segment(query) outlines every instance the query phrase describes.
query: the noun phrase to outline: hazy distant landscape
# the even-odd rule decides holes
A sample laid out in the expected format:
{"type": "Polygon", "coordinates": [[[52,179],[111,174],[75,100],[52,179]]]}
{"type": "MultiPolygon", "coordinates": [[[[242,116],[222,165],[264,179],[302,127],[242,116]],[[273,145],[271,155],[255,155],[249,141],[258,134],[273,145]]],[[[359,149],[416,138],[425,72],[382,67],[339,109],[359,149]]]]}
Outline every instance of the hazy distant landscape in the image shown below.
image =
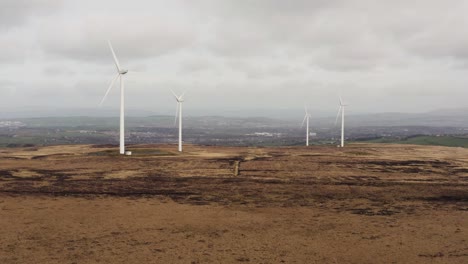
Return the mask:
{"type": "MultiPolygon", "coordinates": [[[[351,141],[381,143],[396,143],[468,147],[468,116],[463,114],[465,109],[459,110],[444,110],[420,114],[387,113],[362,115],[350,115],[347,120],[346,139],[351,141]]],[[[261,146],[276,146],[303,145],[305,129],[300,127],[300,119],[283,119],[263,117],[186,116],[184,120],[184,142],[205,145],[246,146],[252,145],[261,146]]],[[[27,145],[87,144],[118,144],[118,117],[101,117],[73,116],[71,117],[45,117],[0,119],[0,146],[15,147],[27,145]]],[[[177,134],[173,116],[130,116],[126,118],[127,124],[127,142],[131,144],[152,143],[175,143],[177,134]]],[[[339,134],[339,126],[335,126],[333,117],[312,118],[310,122],[311,144],[320,145],[336,145],[339,134]]]]}

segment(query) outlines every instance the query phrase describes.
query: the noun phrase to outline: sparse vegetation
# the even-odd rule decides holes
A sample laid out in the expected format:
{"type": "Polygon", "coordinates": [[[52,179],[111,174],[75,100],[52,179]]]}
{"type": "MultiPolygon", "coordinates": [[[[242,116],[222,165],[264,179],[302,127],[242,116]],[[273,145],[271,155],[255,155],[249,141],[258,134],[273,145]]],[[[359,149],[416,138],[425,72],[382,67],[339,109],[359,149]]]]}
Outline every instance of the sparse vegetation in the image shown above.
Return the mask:
{"type": "Polygon", "coordinates": [[[370,140],[362,141],[369,143],[391,143],[404,144],[427,145],[439,146],[456,147],[461,147],[468,148],[468,136],[412,136],[401,139],[389,138],[379,138],[370,140]]]}
{"type": "MultiPolygon", "coordinates": [[[[165,151],[166,150],[152,149],[138,148],[132,149],[130,148],[126,150],[130,150],[132,151],[132,155],[130,156],[172,156],[177,155],[173,152],[165,151]]],[[[114,149],[110,150],[109,149],[107,150],[99,151],[95,152],[91,152],[87,155],[94,156],[120,156],[120,154],[115,150],[114,149]]]]}
{"type": "Polygon", "coordinates": [[[128,149],[135,153],[131,157],[119,155],[117,145],[67,145],[27,148],[0,148],[0,202],[2,233],[0,240],[0,263],[39,263],[95,262],[116,263],[143,263],[153,259],[160,263],[183,263],[195,255],[205,262],[237,263],[241,262],[330,263],[387,263],[391,261],[401,263],[427,263],[430,257],[449,263],[465,263],[467,259],[466,241],[468,224],[464,219],[468,208],[468,149],[456,149],[444,147],[361,143],[350,145],[344,149],[330,146],[260,147],[230,147],[186,145],[184,153],[177,153],[177,145],[129,145],[128,149]]]}

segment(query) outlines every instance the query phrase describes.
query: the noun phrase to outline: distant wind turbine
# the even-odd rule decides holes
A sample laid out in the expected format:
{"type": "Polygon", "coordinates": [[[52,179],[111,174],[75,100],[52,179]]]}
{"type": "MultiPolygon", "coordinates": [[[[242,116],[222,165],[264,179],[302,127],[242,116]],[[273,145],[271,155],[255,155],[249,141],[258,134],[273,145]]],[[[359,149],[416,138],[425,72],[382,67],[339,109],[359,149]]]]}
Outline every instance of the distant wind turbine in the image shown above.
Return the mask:
{"type": "Polygon", "coordinates": [[[103,98],[100,103],[100,107],[102,105],[113,86],[115,82],[119,77],[120,80],[120,154],[125,154],[125,139],[124,110],[124,80],[123,76],[129,71],[121,68],[110,41],[108,41],[108,44],[112,53],[117,71],[117,74],[113,79],[103,98]]]}
{"type": "Polygon", "coordinates": [[[178,151],[181,152],[182,152],[182,104],[184,101],[183,97],[185,93],[185,91],[179,96],[176,95],[172,89],[171,90],[171,91],[175,98],[177,102],[176,112],[175,116],[174,125],[175,125],[177,121],[177,117],[179,117],[179,132],[178,151]]]}
{"type": "Polygon", "coordinates": [[[336,126],[338,119],[339,115],[340,117],[340,111],[341,113],[341,118],[342,116],[341,125],[341,147],[344,147],[344,121],[345,111],[345,107],[349,105],[343,103],[341,96],[339,98],[339,109],[335,122],[335,126],[336,126]]]}
{"type": "Polygon", "coordinates": [[[305,115],[302,123],[301,128],[304,126],[304,122],[306,122],[306,146],[309,146],[309,123],[310,113],[309,115],[306,105],[305,108],[305,115]]]}

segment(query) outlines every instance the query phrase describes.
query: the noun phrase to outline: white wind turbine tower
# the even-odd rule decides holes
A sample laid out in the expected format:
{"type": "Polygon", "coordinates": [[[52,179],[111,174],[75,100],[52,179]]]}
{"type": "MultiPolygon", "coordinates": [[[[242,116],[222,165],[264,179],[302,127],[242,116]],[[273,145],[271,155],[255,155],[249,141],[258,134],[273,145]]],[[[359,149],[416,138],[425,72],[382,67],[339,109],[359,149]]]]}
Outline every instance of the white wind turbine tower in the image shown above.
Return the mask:
{"type": "MultiPolygon", "coordinates": [[[[103,98],[100,103],[100,107],[102,105],[113,86],[115,82],[119,77],[120,80],[120,154],[126,154],[125,149],[125,138],[124,109],[124,80],[123,76],[129,71],[121,68],[110,41],[108,41],[109,46],[112,53],[117,71],[117,74],[113,79],[103,98]]],[[[130,151],[128,154],[131,155],[130,151]]]]}
{"type": "Polygon", "coordinates": [[[180,152],[182,152],[182,104],[184,101],[183,97],[185,93],[184,91],[180,96],[177,96],[172,90],[171,88],[171,91],[175,98],[177,102],[176,113],[175,115],[174,126],[177,120],[177,115],[179,118],[179,131],[178,150],[180,152]]]}
{"type": "Polygon", "coordinates": [[[339,98],[339,110],[335,121],[335,125],[337,124],[338,118],[340,115],[340,111],[341,113],[341,118],[342,116],[341,125],[341,147],[344,147],[344,121],[345,111],[345,107],[349,105],[343,103],[341,96],[339,98]]]}
{"type": "Polygon", "coordinates": [[[302,123],[301,128],[304,126],[304,122],[306,122],[306,146],[309,146],[309,123],[310,113],[309,115],[306,105],[305,108],[305,115],[302,123]]]}

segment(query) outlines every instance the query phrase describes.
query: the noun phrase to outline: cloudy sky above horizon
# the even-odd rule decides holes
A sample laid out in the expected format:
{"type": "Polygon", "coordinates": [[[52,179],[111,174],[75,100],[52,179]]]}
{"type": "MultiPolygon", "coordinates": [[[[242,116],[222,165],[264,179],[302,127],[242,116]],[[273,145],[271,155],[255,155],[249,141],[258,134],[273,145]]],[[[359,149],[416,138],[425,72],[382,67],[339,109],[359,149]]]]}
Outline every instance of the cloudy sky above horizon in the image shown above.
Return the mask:
{"type": "MultiPolygon", "coordinates": [[[[449,1],[423,0],[404,1],[340,0],[300,0],[292,1],[270,0],[237,1],[233,0],[117,1],[1,0],[0,5],[0,109],[36,108],[41,109],[83,108],[99,110],[98,105],[116,72],[106,40],[111,40],[122,66],[131,70],[126,76],[126,103],[128,109],[142,109],[158,113],[172,113],[176,109],[169,88],[179,91],[187,90],[185,107],[197,114],[221,114],[225,111],[241,111],[254,114],[256,109],[271,109],[275,111],[302,109],[305,103],[316,112],[330,113],[336,111],[339,93],[350,105],[350,111],[357,113],[380,112],[421,112],[444,108],[467,107],[468,81],[468,1],[458,0],[449,1]]],[[[102,108],[113,109],[118,107],[119,93],[116,85],[102,108]]]]}

